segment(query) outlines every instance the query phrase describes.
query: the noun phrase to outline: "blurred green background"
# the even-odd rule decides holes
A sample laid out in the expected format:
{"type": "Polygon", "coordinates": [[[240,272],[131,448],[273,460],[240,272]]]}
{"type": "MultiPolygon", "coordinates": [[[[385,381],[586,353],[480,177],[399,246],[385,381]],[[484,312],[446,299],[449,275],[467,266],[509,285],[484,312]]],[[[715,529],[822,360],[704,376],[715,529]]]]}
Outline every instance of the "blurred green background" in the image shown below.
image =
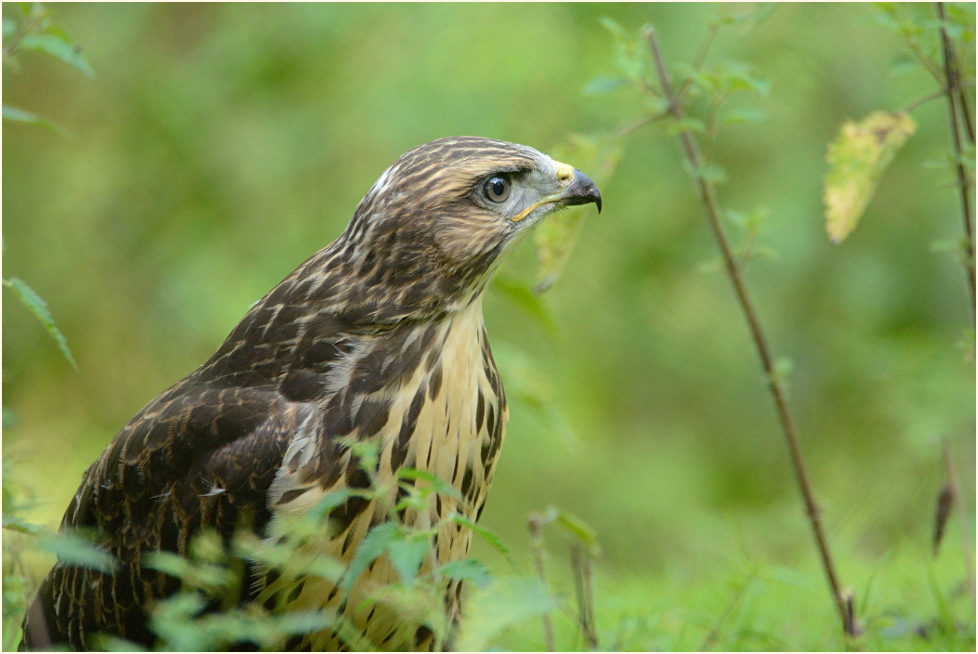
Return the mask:
{"type": "MultiPolygon", "coordinates": [[[[625,90],[597,96],[582,92],[590,79],[615,73],[613,41],[598,19],[608,15],[632,32],[652,21],[670,63],[690,62],[716,9],[712,5],[533,4],[395,5],[49,4],[54,19],[80,44],[96,75],[91,79],[53,59],[29,53],[3,75],[4,102],[41,114],[65,128],[66,136],[5,121],[3,135],[3,277],[20,276],[47,301],[80,366],[76,374],[38,323],[6,290],[3,300],[3,402],[16,418],[4,431],[3,455],[21,460],[15,473],[39,495],[34,520],[55,526],[86,468],[137,409],[206,360],[252,304],[303,260],[338,236],[372,182],[400,153],[429,140],[458,133],[488,136],[552,150],[570,135],[612,129],[642,114],[642,101],[625,90]]],[[[625,615],[661,615],[698,626],[713,624],[731,597],[725,585],[756,563],[784,572],[759,599],[809,618],[830,639],[838,629],[765,382],[729,280],[713,267],[717,251],[674,136],[656,125],[629,136],[615,175],[603,185],[604,213],[589,214],[564,275],[543,298],[556,329],[552,332],[495,289],[486,297],[486,325],[511,398],[512,420],[483,524],[501,535],[521,563],[528,561],[525,516],[552,504],[570,510],[596,529],[604,550],[599,573],[599,607],[625,615]],[[543,412],[516,389],[544,402],[543,412]]],[[[936,100],[913,112],[920,126],[886,174],[857,231],[839,247],[825,238],[821,200],[826,148],[844,120],[901,107],[937,89],[923,71],[892,74],[907,50],[894,35],[874,24],[871,5],[787,4],[750,32],[734,27],[719,33],[709,61],[744,60],[772,84],[769,96],[752,101],[769,119],[725,129],[713,151],[730,178],[719,193],[727,209],[767,208],[760,241],[777,255],[752,262],[746,278],[774,350],[792,361],[789,398],[843,580],[863,598],[875,583],[870,609],[885,614],[889,596],[918,607],[921,621],[935,612],[928,573],[951,589],[964,577],[956,519],[937,565],[929,563],[935,501],[944,479],[941,441],[951,441],[973,538],[975,512],[975,376],[968,296],[960,263],[931,244],[960,238],[960,204],[947,169],[924,165],[949,152],[947,105],[936,100]]],[[[503,275],[532,283],[536,252],[527,242],[503,268],[503,275]]],[[[506,569],[503,558],[480,546],[475,554],[493,569],[506,569]]],[[[552,568],[565,566],[562,545],[554,538],[552,568]]],[[[775,620],[770,629],[787,639],[789,629],[775,620]]]]}

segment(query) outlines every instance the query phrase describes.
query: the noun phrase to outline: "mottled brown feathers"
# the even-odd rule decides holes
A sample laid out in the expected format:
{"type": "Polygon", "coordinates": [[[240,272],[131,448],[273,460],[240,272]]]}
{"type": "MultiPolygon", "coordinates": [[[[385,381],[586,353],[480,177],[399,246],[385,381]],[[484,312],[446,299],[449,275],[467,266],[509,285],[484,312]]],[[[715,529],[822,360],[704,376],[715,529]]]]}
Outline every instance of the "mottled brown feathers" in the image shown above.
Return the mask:
{"type": "MultiPolygon", "coordinates": [[[[27,614],[23,647],[87,649],[100,631],[151,647],[156,639],[146,625],[146,607],[176,590],[177,580],[143,566],[143,555],[160,549],[185,554],[193,536],[213,528],[227,541],[243,525],[263,535],[274,520],[310,509],[330,490],[368,488],[370,479],[341,437],[377,440],[381,448],[375,476],[383,482],[405,466],[419,467],[454,485],[462,499],[438,496],[426,511],[401,510],[404,524],[429,527],[454,511],[477,520],[484,506],[508,416],[504,392],[482,323],[481,296],[498,261],[541,216],[557,207],[601,199],[590,180],[530,148],[476,137],[456,137],[425,144],[400,157],[373,185],[340,238],[302,264],[252,308],[205,364],[151,402],[133,417],[86,472],[60,527],[97,534],[101,548],[118,559],[118,572],[107,574],[58,562],[43,583],[27,614]],[[511,201],[494,204],[483,192],[486,178],[501,174],[513,188],[511,201]]],[[[390,608],[362,602],[373,587],[397,579],[389,563],[381,557],[345,593],[324,579],[248,567],[239,599],[287,609],[333,609],[345,615],[375,647],[430,648],[434,643],[432,631],[400,623],[390,608]]],[[[371,527],[388,518],[380,503],[353,495],[335,510],[314,551],[348,560],[371,527]]],[[[466,557],[471,531],[450,522],[434,538],[434,559],[443,562],[466,557]]],[[[322,632],[288,640],[289,649],[336,649],[346,646],[333,632],[322,632]]],[[[458,618],[461,586],[453,580],[446,588],[446,608],[458,618]]]]}

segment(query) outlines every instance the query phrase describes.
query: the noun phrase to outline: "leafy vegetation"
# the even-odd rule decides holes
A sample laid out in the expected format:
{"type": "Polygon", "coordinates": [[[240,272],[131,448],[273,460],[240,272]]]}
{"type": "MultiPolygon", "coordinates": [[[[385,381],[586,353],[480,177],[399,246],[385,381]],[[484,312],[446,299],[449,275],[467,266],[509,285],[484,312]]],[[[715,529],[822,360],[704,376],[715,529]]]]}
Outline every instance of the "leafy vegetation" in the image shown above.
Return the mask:
{"type": "MultiPolygon", "coordinates": [[[[5,105],[4,163],[6,287],[24,302],[4,306],[4,648],[13,648],[29,594],[57,555],[89,566],[112,566],[83,539],[51,536],[82,471],[138,406],[204,360],[252,301],[340,230],[375,175],[407,147],[450,133],[478,133],[534,145],[592,175],[606,199],[601,219],[574,209],[543,225],[505,268],[487,298],[486,320],[512,405],[513,422],[472,560],[421,571],[430,532],[409,530],[397,520],[375,527],[356,555],[355,569],[388,557],[401,582],[376,596],[447,640],[452,634],[435,598],[446,577],[467,581],[467,614],[452,644],[461,649],[770,650],[974,650],[974,243],[974,5],[880,5],[510,6],[505,29],[489,6],[352,7],[125,6],[109,11],[87,6],[4,5],[4,91],[18,108],[5,105]],[[764,388],[776,388],[790,408],[851,623],[859,635],[844,636],[764,388]],[[728,280],[732,261],[774,355],[761,375],[728,280]],[[729,252],[716,258],[715,231],[702,219],[709,195],[729,252]],[[85,57],[57,24],[84,38],[85,57]],[[660,41],[659,62],[650,49],[649,23],[660,41]],[[83,373],[67,369],[73,351],[83,373]]],[[[276,525],[282,539],[274,546],[243,533],[228,552],[210,534],[197,539],[190,560],[161,554],[153,564],[182,581],[182,589],[153,614],[161,648],[208,650],[246,641],[269,649],[324,625],[343,629],[334,615],[269,612],[260,605],[201,611],[235,594],[245,560],[341,580],[340,566],[304,555],[304,544],[343,497],[336,496],[304,521],[276,525]]],[[[404,472],[405,503],[421,506],[450,489],[421,473],[404,472]]]]}

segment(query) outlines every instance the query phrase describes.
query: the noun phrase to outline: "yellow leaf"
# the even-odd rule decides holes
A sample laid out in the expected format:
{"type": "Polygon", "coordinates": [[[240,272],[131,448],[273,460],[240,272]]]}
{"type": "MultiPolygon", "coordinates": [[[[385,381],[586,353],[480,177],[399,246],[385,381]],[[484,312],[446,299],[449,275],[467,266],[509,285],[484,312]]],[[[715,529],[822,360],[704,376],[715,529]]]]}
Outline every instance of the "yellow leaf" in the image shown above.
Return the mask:
{"type": "MultiPolygon", "coordinates": [[[[536,293],[542,293],[551,287],[561,273],[577,239],[586,207],[579,205],[552,217],[535,228],[533,238],[537,247],[538,265],[536,293]]],[[[553,150],[552,156],[556,159],[578,168],[590,177],[600,189],[611,176],[622,154],[622,141],[606,135],[588,136],[575,134],[571,136],[568,142],[553,150]]]]}
{"type": "Polygon", "coordinates": [[[829,145],[827,159],[831,169],[825,178],[824,201],[826,209],[826,229],[831,242],[839,243],[851,233],[875,191],[882,173],[891,162],[897,151],[916,130],[916,122],[908,114],[876,111],[858,123],[851,121],[844,123],[838,137],[829,145]]]}

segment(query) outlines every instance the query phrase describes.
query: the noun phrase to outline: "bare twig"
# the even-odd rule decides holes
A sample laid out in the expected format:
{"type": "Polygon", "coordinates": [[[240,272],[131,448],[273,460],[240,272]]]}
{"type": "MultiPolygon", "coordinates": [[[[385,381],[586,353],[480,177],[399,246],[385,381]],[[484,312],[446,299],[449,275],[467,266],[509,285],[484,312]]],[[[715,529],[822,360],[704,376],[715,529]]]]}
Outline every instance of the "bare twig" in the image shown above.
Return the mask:
{"type": "MultiPolygon", "coordinates": [[[[545,584],[547,583],[544,562],[544,551],[542,539],[542,529],[541,520],[534,514],[529,516],[528,523],[531,539],[531,548],[533,552],[535,566],[541,581],[545,584]]],[[[550,652],[556,651],[554,636],[551,618],[549,613],[544,613],[543,618],[544,631],[547,649],[550,652]]]]}
{"type": "MultiPolygon", "coordinates": [[[[945,89],[949,104],[952,142],[955,158],[955,166],[961,197],[965,238],[965,267],[968,278],[972,313],[972,326],[976,323],[976,283],[975,260],[975,244],[972,223],[973,209],[970,194],[970,179],[961,160],[962,152],[958,110],[956,96],[960,96],[965,106],[954,58],[951,41],[943,24],[945,17],[944,3],[936,2],[936,12],[941,22],[940,33],[942,47],[945,81],[945,89]]],[[[967,122],[970,130],[970,116],[967,122]]]]}
{"type": "Polygon", "coordinates": [[[572,542],[570,546],[573,570],[575,575],[575,586],[578,602],[580,627],[589,650],[598,650],[598,644],[594,614],[594,606],[590,554],[584,551],[583,545],[578,542],[572,542]]]}
{"type": "MultiPolygon", "coordinates": [[[[692,133],[684,129],[679,135],[688,162],[694,173],[699,192],[707,213],[707,217],[721,252],[729,276],[746,319],[763,367],[782,427],[795,473],[822,562],[845,633],[849,635],[857,635],[857,628],[849,613],[821,523],[820,515],[803,460],[780,376],[775,369],[774,361],[767,340],[745,286],[740,267],[730,245],[720,220],[720,211],[713,187],[701,174],[702,159],[692,133]]],[[[673,116],[682,119],[683,108],[677,101],[653,27],[648,25],[645,33],[663,90],[673,116]]]]}
{"type": "Polygon", "coordinates": [[[943,457],[947,484],[953,503],[957,505],[959,519],[961,523],[961,530],[962,548],[965,561],[969,592],[974,610],[976,599],[976,587],[974,558],[970,536],[970,532],[966,517],[966,511],[962,501],[957,474],[954,466],[950,443],[945,439],[943,445],[943,457]]]}

